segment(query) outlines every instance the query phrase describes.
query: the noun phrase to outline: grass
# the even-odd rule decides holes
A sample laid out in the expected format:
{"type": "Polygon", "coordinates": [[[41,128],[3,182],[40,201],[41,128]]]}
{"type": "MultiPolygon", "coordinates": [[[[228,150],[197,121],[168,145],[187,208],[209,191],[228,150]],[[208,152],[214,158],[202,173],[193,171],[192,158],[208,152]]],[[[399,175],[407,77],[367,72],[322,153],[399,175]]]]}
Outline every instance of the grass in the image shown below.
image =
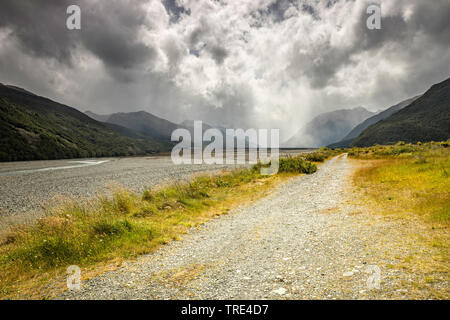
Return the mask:
{"type": "MultiPolygon", "coordinates": [[[[418,297],[448,298],[448,288],[443,289],[438,285],[449,281],[449,258],[450,238],[448,230],[450,223],[450,142],[433,143],[406,144],[401,142],[393,146],[377,146],[369,148],[355,148],[349,151],[349,156],[358,159],[367,160],[365,166],[357,171],[354,177],[354,183],[360,196],[358,201],[368,208],[372,214],[380,215],[388,219],[397,221],[398,228],[403,234],[402,238],[396,240],[395,247],[385,255],[398,255],[387,259],[401,260],[400,266],[412,273],[419,274],[418,281],[413,283],[413,290],[422,290],[418,297]],[[435,278],[442,279],[434,282],[435,278]]],[[[386,239],[378,239],[386,244],[392,241],[386,233],[386,239]]]]}
{"type": "Polygon", "coordinates": [[[450,148],[443,147],[439,144],[411,145],[399,145],[389,147],[377,147],[366,149],[361,149],[351,154],[360,159],[378,159],[371,166],[360,171],[356,178],[357,185],[366,190],[369,197],[377,202],[386,214],[398,215],[406,218],[411,216],[423,218],[429,222],[438,223],[448,226],[450,221],[450,148]]]}
{"type": "Polygon", "coordinates": [[[187,183],[177,183],[163,188],[146,190],[143,194],[138,194],[122,189],[117,190],[111,197],[102,196],[90,201],[67,201],[62,205],[48,210],[45,216],[32,225],[24,225],[13,227],[0,243],[0,297],[24,298],[35,297],[42,298],[43,287],[52,279],[63,274],[69,265],[77,265],[81,267],[91,267],[110,261],[133,258],[146,253],[152,252],[161,245],[177,239],[191,227],[197,226],[214,217],[228,212],[232,207],[265,195],[271,187],[293,174],[312,173],[318,169],[315,165],[301,158],[280,159],[280,174],[273,176],[260,176],[260,164],[248,169],[241,169],[212,176],[200,176],[187,183]],[[38,290],[37,296],[33,295],[38,290]]]}

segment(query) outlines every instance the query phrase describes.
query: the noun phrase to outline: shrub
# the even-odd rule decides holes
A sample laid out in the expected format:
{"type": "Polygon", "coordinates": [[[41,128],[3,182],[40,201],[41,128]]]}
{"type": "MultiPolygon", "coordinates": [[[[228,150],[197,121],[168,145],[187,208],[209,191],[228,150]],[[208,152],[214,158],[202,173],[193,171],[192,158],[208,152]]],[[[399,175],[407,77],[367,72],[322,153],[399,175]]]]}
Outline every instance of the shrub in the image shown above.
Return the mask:
{"type": "Polygon", "coordinates": [[[133,227],[131,223],[130,222],[126,220],[122,221],[110,221],[104,220],[98,222],[93,225],[92,229],[94,233],[95,234],[105,236],[110,236],[121,235],[127,232],[128,232],[132,231],[133,227]]]}
{"type": "Polygon", "coordinates": [[[282,173],[300,173],[311,174],[317,171],[317,166],[308,161],[306,161],[301,157],[297,157],[293,158],[281,158],[279,162],[279,172],[282,173]]]}
{"type": "Polygon", "coordinates": [[[324,162],[328,157],[326,154],[322,153],[310,153],[312,154],[307,154],[304,156],[303,157],[305,160],[315,162],[324,162]]]}

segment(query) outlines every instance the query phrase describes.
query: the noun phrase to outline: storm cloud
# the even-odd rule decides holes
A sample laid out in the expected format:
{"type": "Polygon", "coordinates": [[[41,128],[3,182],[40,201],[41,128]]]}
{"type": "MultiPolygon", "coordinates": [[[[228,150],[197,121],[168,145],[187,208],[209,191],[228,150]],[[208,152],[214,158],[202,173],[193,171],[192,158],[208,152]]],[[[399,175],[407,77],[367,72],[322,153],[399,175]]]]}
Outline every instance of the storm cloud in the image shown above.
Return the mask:
{"type": "Polygon", "coordinates": [[[19,86],[78,108],[103,113],[145,110],[179,123],[186,119],[200,119],[218,125],[248,127],[282,127],[282,137],[286,138],[314,116],[322,112],[362,105],[371,110],[385,108],[423,92],[433,84],[450,76],[450,2],[446,0],[351,1],[347,0],[246,0],[221,1],[205,0],[53,0],[29,1],[3,0],[0,4],[0,82],[19,86]],[[382,7],[382,30],[370,30],[366,27],[367,7],[376,2],[382,7]],[[67,30],[66,25],[66,9],[71,3],[81,7],[81,30],[67,30]]]}

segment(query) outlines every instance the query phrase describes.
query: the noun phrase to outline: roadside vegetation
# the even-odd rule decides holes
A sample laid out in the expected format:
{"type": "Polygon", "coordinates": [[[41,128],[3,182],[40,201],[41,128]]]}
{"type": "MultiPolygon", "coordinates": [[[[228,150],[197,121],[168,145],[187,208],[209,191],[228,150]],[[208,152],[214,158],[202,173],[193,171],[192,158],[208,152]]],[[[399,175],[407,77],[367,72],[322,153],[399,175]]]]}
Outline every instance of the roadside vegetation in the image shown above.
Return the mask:
{"type": "Polygon", "coordinates": [[[321,148],[315,152],[302,154],[298,156],[302,158],[306,161],[309,161],[319,163],[329,159],[330,158],[343,153],[344,151],[345,153],[345,149],[331,149],[327,148],[323,147],[325,148],[321,148]]]}
{"type": "MultiPolygon", "coordinates": [[[[401,261],[401,266],[409,272],[419,274],[419,281],[412,283],[412,291],[417,291],[417,297],[443,298],[448,299],[450,295],[449,288],[445,285],[450,279],[449,255],[450,241],[449,229],[450,225],[450,141],[412,144],[400,142],[392,146],[376,146],[368,148],[354,148],[349,151],[349,156],[356,159],[365,160],[365,166],[355,173],[354,179],[358,199],[371,213],[391,220],[398,221],[398,227],[403,231],[403,237],[397,241],[386,255],[388,261],[401,261]]],[[[393,240],[380,238],[379,241],[386,243],[393,240]]],[[[410,297],[415,295],[410,292],[410,297]]]]}
{"type": "Polygon", "coordinates": [[[260,175],[260,165],[256,165],[251,168],[238,169],[212,176],[199,176],[187,183],[178,183],[158,189],[148,189],[142,195],[119,189],[111,196],[101,196],[90,201],[82,201],[67,200],[60,206],[47,210],[46,214],[33,225],[23,225],[12,228],[0,242],[0,297],[29,298],[33,291],[40,299],[45,289],[36,290],[57,276],[62,276],[69,265],[77,265],[84,268],[115,260],[129,259],[153,251],[161,245],[178,238],[190,228],[199,225],[216,216],[227,213],[232,207],[266,195],[272,187],[286,178],[296,174],[310,174],[317,170],[316,165],[299,157],[280,159],[280,172],[273,176],[260,175]]]}
{"type": "Polygon", "coordinates": [[[360,149],[356,148],[349,151],[349,156],[357,159],[374,160],[380,160],[371,163],[369,167],[361,170],[357,176],[356,181],[360,187],[365,188],[369,196],[378,203],[383,210],[392,214],[399,214],[403,216],[414,215],[429,221],[446,225],[450,225],[450,141],[438,143],[412,144],[398,143],[394,146],[378,146],[360,149]]]}

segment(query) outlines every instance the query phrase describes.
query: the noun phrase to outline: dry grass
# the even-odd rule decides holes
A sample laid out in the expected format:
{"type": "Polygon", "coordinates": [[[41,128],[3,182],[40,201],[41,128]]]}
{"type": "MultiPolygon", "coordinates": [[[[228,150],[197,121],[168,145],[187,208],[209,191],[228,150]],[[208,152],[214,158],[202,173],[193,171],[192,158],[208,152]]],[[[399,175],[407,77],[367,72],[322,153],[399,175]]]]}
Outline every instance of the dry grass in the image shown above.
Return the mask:
{"type": "Polygon", "coordinates": [[[434,225],[448,227],[450,223],[450,176],[446,173],[450,171],[450,149],[442,149],[438,152],[432,152],[420,154],[421,160],[418,160],[414,157],[403,159],[390,159],[371,161],[369,166],[359,171],[355,178],[356,183],[373,202],[377,203],[383,214],[396,216],[406,219],[419,217],[434,225]]]}
{"type": "Polygon", "coordinates": [[[396,266],[415,276],[413,283],[408,283],[411,298],[427,298],[448,299],[450,295],[449,283],[450,279],[450,262],[449,258],[450,238],[449,230],[450,222],[450,178],[448,174],[450,170],[450,149],[444,145],[435,143],[420,145],[401,145],[386,147],[378,146],[374,148],[356,150],[352,155],[360,159],[378,159],[376,160],[365,160],[364,166],[354,174],[354,182],[359,203],[366,207],[372,215],[381,217],[394,223],[395,229],[387,230],[379,240],[378,250],[385,250],[384,255],[387,261],[401,261],[396,266]],[[401,148],[406,152],[397,152],[401,148]]]}

